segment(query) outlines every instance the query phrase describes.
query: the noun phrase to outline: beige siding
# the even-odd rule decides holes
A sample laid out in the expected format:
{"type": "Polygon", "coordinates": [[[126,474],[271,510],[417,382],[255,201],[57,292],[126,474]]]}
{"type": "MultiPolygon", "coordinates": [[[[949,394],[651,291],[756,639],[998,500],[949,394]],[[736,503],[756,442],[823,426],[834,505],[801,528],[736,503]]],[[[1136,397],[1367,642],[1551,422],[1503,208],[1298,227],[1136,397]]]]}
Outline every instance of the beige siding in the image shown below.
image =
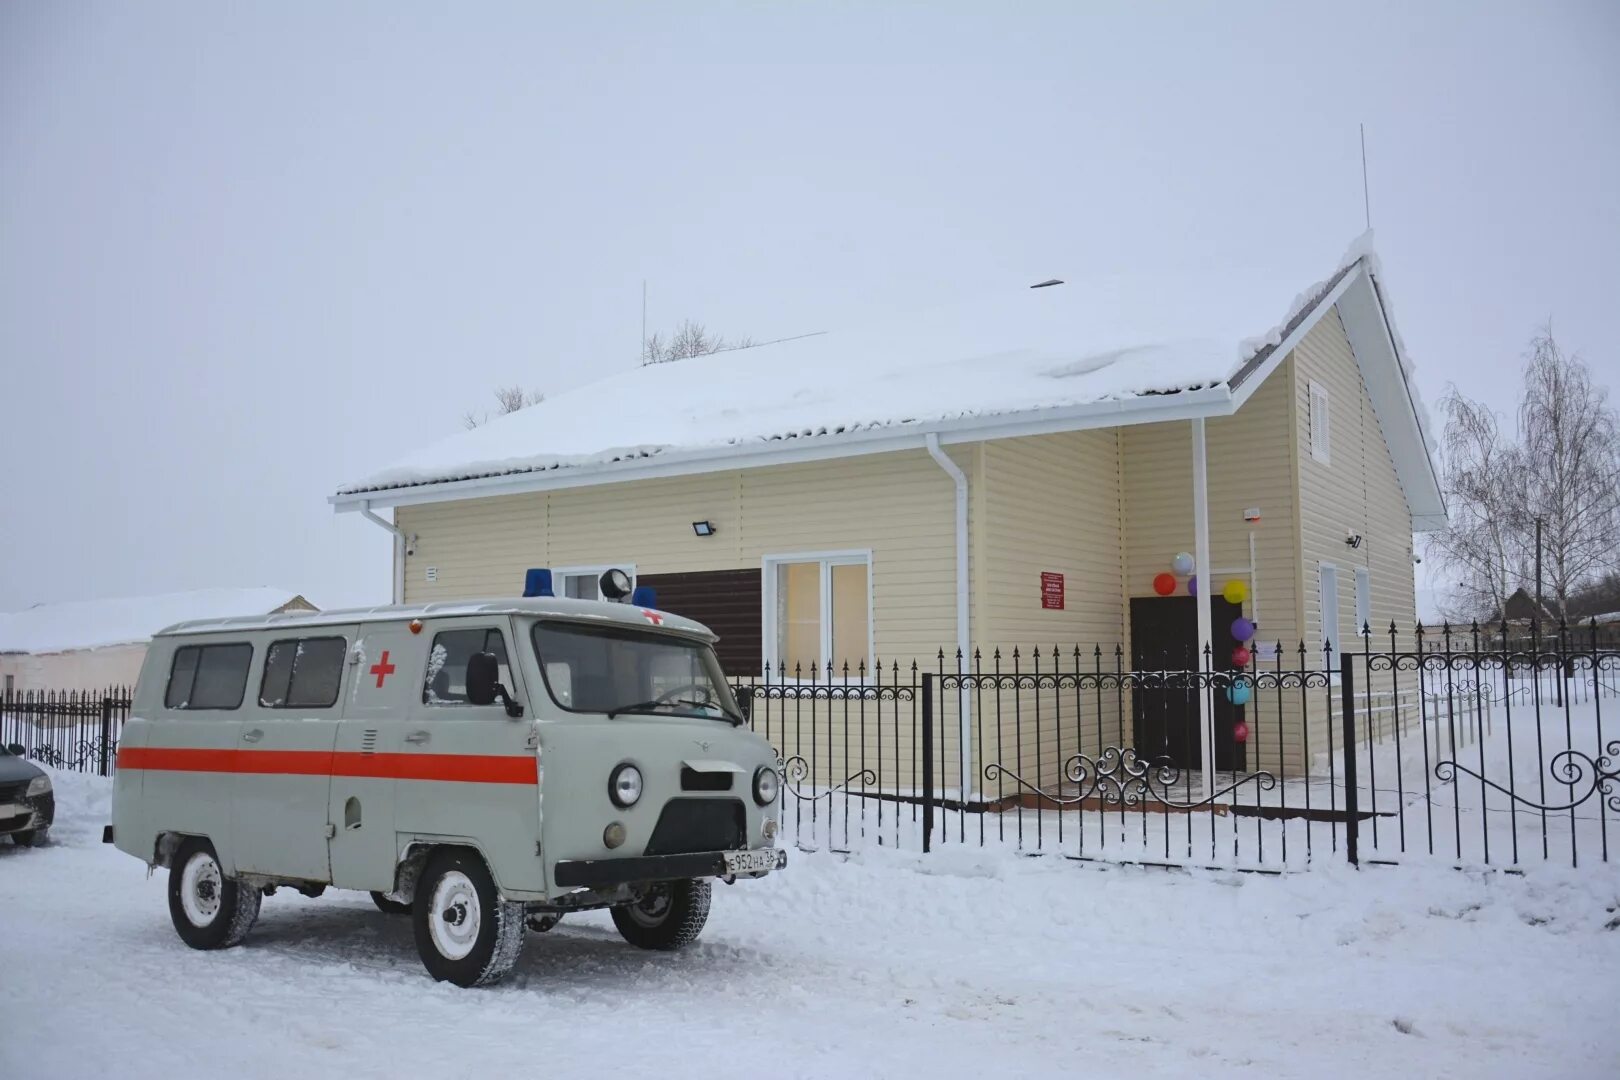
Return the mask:
{"type": "Polygon", "coordinates": [[[17,653],[0,655],[0,689],[4,688],[9,675],[13,693],[53,691],[99,691],[114,687],[133,687],[146,654],[146,643],[133,644],[51,653],[31,654],[17,653]]]}
{"type": "MultiPolygon", "coordinates": [[[[1003,673],[1016,669],[1022,673],[1076,670],[1075,647],[1081,647],[1080,670],[1094,672],[1096,646],[1104,648],[1106,668],[1113,670],[1115,646],[1124,640],[1120,430],[1104,429],[986,443],[982,479],[984,522],[981,537],[980,620],[973,636],[982,648],[981,670],[992,671],[999,648],[1003,673]],[[1063,574],[1066,600],[1061,610],[1042,607],[1041,573],[1063,574]]],[[[986,691],[974,723],[980,750],[975,768],[981,787],[986,764],[1000,764],[1048,790],[1058,785],[1062,763],[1076,752],[1098,753],[1100,743],[1118,741],[1120,704],[1116,693],[1055,693],[1051,690],[1000,695],[1001,716],[993,708],[996,696],[986,691]]],[[[988,783],[992,794],[1012,795],[1015,785],[1006,780],[988,783]]]]}
{"type": "MultiPolygon", "coordinates": [[[[761,567],[768,556],[836,550],[871,551],[875,649],[882,662],[934,661],[938,650],[955,642],[954,487],[949,477],[922,450],[848,459],[406,507],[397,510],[400,527],[415,537],[415,554],[405,560],[405,600],[411,603],[450,598],[511,595],[519,591],[525,568],[632,564],[639,574],[761,567]],[[717,526],[714,537],[696,538],[690,523],[707,518],[717,526]],[[425,580],[429,566],[436,570],[436,582],[425,580]]],[[[970,474],[975,468],[976,447],[953,449],[952,458],[970,474]]],[[[847,656],[852,665],[870,658],[847,656]]]]}
{"type": "MultiPolygon", "coordinates": [[[[1217,591],[1231,578],[1249,579],[1251,534],[1255,550],[1255,590],[1243,609],[1259,626],[1259,641],[1292,643],[1298,638],[1294,584],[1297,574],[1294,474],[1289,444],[1291,428],[1289,379],[1285,364],[1259,387],[1236,415],[1206,421],[1206,437],[1211,559],[1217,591]],[[1245,521],[1244,512],[1257,507],[1263,516],[1257,526],[1245,521]]],[[[1194,551],[1191,423],[1171,422],[1123,429],[1127,596],[1153,596],[1153,577],[1169,569],[1176,553],[1194,551]]],[[[1225,627],[1214,627],[1218,646],[1231,643],[1225,627]]]]}
{"type": "MultiPolygon", "coordinates": [[[[1355,568],[1362,567],[1370,571],[1372,648],[1388,647],[1390,622],[1399,627],[1403,649],[1409,645],[1416,618],[1411,513],[1378,421],[1336,310],[1331,311],[1293,353],[1296,412],[1296,462],[1300,471],[1301,617],[1309,640],[1314,644],[1330,638],[1336,648],[1363,648],[1355,623],[1355,568]],[[1310,441],[1310,388],[1313,381],[1327,387],[1329,398],[1329,463],[1313,458],[1310,441]],[[1329,562],[1338,568],[1339,628],[1322,627],[1319,595],[1320,565],[1329,562]],[[1363,537],[1360,548],[1352,548],[1344,541],[1353,533],[1363,537]]],[[[1398,698],[1402,723],[1408,725],[1417,720],[1412,677],[1395,683],[1381,678],[1374,687],[1357,687],[1362,695],[1371,690],[1373,699],[1364,703],[1381,726],[1390,720],[1398,698]]],[[[1319,715],[1313,710],[1313,743],[1325,746],[1325,706],[1319,715]]]]}

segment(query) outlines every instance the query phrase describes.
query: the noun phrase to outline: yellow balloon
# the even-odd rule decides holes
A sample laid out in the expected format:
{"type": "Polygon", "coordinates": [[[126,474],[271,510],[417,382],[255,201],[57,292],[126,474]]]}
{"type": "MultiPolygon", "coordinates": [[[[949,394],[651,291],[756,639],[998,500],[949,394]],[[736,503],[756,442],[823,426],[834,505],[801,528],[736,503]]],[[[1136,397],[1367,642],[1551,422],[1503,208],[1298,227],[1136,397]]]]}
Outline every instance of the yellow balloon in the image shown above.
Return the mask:
{"type": "Polygon", "coordinates": [[[1225,583],[1222,594],[1227,601],[1234,604],[1242,604],[1248,596],[1248,588],[1245,582],[1240,579],[1230,579],[1225,583]]]}

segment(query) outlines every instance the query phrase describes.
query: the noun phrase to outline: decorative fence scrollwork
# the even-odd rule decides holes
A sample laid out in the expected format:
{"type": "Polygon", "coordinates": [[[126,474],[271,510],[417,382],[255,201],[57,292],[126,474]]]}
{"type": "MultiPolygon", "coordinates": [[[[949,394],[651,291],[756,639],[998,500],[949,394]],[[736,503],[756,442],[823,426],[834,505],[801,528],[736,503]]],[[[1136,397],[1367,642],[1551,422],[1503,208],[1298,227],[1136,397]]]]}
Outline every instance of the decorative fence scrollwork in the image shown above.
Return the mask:
{"type": "Polygon", "coordinates": [[[1620,780],[1620,740],[1608,742],[1604,753],[1595,758],[1576,749],[1565,749],[1554,754],[1548,762],[1547,770],[1555,784],[1569,786],[1571,799],[1563,803],[1547,804],[1531,799],[1515,788],[1507,788],[1457,760],[1445,760],[1436,764],[1433,771],[1438,779],[1446,783],[1454,782],[1457,773],[1461,772],[1527,808],[1548,813],[1574,810],[1598,795],[1604,796],[1609,810],[1620,814],[1620,793],[1615,786],[1620,780]]]}
{"type": "Polygon", "coordinates": [[[1103,805],[1136,808],[1146,801],[1177,810],[1189,811],[1212,806],[1228,795],[1251,784],[1263,792],[1276,788],[1276,776],[1264,771],[1249,773],[1198,800],[1177,800],[1172,789],[1182,782],[1182,770],[1166,756],[1145,761],[1133,747],[1108,746],[1095,758],[1079,752],[1064,762],[1063,775],[1075,789],[1068,793],[1054,793],[1031,783],[1013,770],[999,763],[987,764],[983,771],[985,780],[993,782],[1003,775],[1012,779],[1024,790],[1058,806],[1075,806],[1094,800],[1103,805]]]}

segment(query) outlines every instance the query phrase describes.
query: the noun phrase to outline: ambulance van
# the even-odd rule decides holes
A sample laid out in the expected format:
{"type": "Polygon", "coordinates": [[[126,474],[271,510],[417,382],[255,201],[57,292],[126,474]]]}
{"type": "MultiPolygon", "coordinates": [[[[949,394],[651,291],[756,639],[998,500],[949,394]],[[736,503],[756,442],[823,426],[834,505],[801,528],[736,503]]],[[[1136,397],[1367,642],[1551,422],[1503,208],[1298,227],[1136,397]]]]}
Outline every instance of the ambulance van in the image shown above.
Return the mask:
{"type": "Polygon", "coordinates": [[[514,967],[527,929],[546,930],[566,913],[606,907],[623,938],[638,947],[671,951],[694,941],[708,918],[712,881],[759,878],[787,863],[776,845],[781,777],[772,747],[749,729],[715,659],[712,633],[697,623],[648,606],[548,597],[269,616],[182,623],[159,633],[150,645],[118,751],[110,842],[152,866],[167,867],[170,917],[186,945],[213,950],[242,942],[259,913],[261,897],[287,887],[314,896],[328,886],[370,892],[379,909],[410,916],[420,957],[432,977],[465,986],[494,983],[514,967]]]}

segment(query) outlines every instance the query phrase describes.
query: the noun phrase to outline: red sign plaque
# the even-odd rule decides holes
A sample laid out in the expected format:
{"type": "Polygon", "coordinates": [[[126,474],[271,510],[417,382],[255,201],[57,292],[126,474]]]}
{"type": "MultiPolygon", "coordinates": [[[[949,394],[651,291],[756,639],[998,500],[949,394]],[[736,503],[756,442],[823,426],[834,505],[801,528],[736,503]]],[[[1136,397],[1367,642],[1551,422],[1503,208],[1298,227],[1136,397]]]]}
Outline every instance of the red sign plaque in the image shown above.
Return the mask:
{"type": "Polygon", "coordinates": [[[1056,610],[1064,610],[1065,590],[1064,574],[1056,572],[1042,572],[1040,576],[1041,580],[1041,604],[1043,609],[1056,610]]]}

